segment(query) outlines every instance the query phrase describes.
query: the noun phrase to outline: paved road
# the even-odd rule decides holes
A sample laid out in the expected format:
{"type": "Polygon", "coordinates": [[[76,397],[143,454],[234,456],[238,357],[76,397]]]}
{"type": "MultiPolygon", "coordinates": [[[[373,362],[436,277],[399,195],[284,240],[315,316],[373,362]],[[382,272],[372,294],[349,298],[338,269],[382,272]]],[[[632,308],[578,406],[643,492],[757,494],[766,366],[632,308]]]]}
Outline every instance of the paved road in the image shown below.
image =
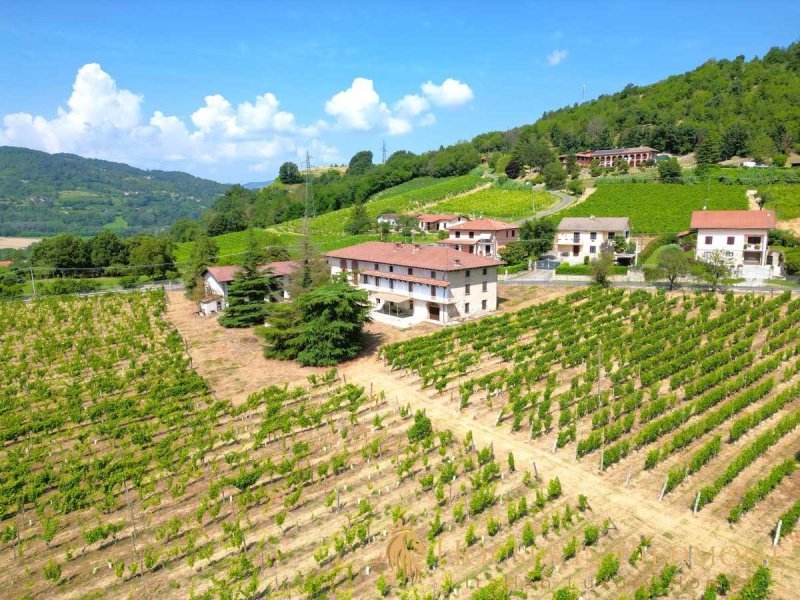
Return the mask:
{"type": "Polygon", "coordinates": [[[550,191],[549,193],[559,198],[559,202],[555,205],[547,209],[538,212],[530,216],[514,222],[513,223],[520,226],[523,222],[533,219],[536,219],[548,216],[560,211],[574,203],[576,198],[566,193],[558,191],[550,191]]]}

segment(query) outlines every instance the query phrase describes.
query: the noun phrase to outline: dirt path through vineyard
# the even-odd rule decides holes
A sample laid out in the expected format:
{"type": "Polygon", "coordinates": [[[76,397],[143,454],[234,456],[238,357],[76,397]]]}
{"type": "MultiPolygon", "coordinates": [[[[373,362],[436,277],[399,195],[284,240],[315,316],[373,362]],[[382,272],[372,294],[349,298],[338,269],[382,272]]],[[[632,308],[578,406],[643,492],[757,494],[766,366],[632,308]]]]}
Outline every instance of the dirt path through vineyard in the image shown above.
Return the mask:
{"type": "Polygon", "coordinates": [[[693,568],[686,571],[686,577],[696,577],[702,582],[706,570],[712,573],[723,571],[747,578],[756,564],[766,560],[774,572],[776,597],[793,598],[792,593],[800,588],[800,574],[797,569],[800,547],[788,539],[775,551],[765,539],[762,531],[750,534],[739,527],[731,529],[725,520],[709,518],[702,512],[693,517],[687,507],[658,502],[657,497],[638,488],[635,477],[628,488],[615,485],[593,470],[588,463],[579,463],[563,450],[553,453],[544,445],[550,445],[553,440],[527,443],[514,438],[507,431],[457,413],[457,401],[450,402],[446,397],[430,397],[429,393],[389,372],[382,362],[371,356],[349,364],[341,370],[347,375],[347,380],[386,391],[388,399],[393,403],[395,396],[401,405],[410,404],[412,410],[425,410],[437,429],[450,429],[458,440],[471,430],[477,447],[493,444],[498,463],[504,461],[508,452],[513,452],[518,469],[533,471],[534,460],[544,481],[558,476],[567,494],[577,496],[580,492],[587,496],[598,518],[609,517],[620,528],[620,543],[627,549],[633,536],[647,535],[654,537],[653,549],[668,555],[665,559],[685,567],[690,544],[693,548],[693,568]]]}

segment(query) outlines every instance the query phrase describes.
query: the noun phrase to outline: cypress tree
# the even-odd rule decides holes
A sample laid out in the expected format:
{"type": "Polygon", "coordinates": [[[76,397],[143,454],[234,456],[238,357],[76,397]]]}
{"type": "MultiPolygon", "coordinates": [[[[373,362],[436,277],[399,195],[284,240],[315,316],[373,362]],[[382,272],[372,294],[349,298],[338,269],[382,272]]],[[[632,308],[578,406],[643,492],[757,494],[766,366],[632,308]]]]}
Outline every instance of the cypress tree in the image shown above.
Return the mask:
{"type": "Polygon", "coordinates": [[[265,302],[275,289],[274,279],[271,272],[261,272],[258,267],[262,259],[262,254],[255,237],[251,231],[248,237],[248,246],[239,269],[234,278],[228,287],[228,305],[219,320],[224,327],[237,328],[249,327],[263,323],[265,316],[265,302]]]}

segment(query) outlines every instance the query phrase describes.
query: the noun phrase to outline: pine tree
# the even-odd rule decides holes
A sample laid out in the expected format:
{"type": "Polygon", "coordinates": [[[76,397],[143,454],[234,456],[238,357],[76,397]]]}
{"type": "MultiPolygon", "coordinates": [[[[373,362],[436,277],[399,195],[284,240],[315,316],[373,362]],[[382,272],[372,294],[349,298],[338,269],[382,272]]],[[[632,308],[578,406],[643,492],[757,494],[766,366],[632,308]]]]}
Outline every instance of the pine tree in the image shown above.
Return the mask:
{"type": "Polygon", "coordinates": [[[357,200],[353,205],[351,211],[350,218],[344,229],[350,234],[354,235],[365,232],[370,228],[371,222],[365,208],[363,201],[357,200]]]}
{"type": "Polygon", "coordinates": [[[259,265],[262,259],[262,254],[257,240],[251,230],[248,237],[248,245],[241,264],[233,280],[228,287],[228,305],[219,321],[224,327],[249,327],[263,323],[265,316],[265,302],[275,289],[274,278],[270,272],[260,272],[259,265]]]}
{"type": "Polygon", "coordinates": [[[187,295],[192,296],[198,290],[202,273],[208,266],[216,262],[219,249],[217,244],[211,237],[206,234],[201,234],[195,240],[189,260],[189,264],[183,274],[184,286],[187,295]]]}
{"type": "Polygon", "coordinates": [[[696,152],[696,160],[698,164],[714,164],[720,161],[720,141],[718,137],[714,135],[707,135],[698,146],[696,152]]]}

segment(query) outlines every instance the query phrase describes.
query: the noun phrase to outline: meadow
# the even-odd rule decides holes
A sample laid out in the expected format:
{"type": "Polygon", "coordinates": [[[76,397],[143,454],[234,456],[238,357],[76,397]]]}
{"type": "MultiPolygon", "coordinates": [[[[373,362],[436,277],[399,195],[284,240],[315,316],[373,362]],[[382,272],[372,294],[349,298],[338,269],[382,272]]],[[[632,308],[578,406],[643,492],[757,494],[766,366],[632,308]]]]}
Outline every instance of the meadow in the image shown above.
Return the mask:
{"type": "Polygon", "coordinates": [[[636,184],[615,184],[599,185],[596,191],[584,201],[559,213],[561,217],[572,216],[630,217],[633,231],[638,234],[654,234],[659,235],[684,231],[689,228],[692,211],[699,211],[705,207],[710,210],[748,209],[748,204],[744,187],[716,183],[708,185],[645,183],[636,184]]]}
{"type": "Polygon", "coordinates": [[[782,184],[777,185],[770,185],[758,188],[760,193],[766,192],[768,199],[765,205],[764,209],[772,209],[776,211],[777,217],[781,220],[795,219],[800,218],[800,185],[782,184]]]}

